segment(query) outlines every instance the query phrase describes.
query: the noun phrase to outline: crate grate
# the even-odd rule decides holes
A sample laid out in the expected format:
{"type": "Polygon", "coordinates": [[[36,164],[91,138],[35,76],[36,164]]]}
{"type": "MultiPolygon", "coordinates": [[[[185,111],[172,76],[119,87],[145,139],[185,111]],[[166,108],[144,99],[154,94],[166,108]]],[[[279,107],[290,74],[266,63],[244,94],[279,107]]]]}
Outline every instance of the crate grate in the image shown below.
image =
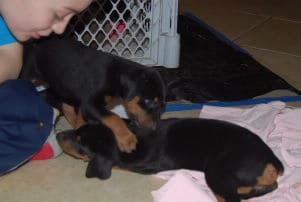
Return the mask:
{"type": "MultiPolygon", "coordinates": [[[[163,0],[97,0],[92,2],[92,4],[83,12],[72,19],[68,26],[64,36],[73,38],[80,41],[84,44],[91,47],[134,60],[145,64],[154,65],[165,65],[158,62],[160,45],[160,11],[163,0]]],[[[175,0],[164,0],[165,1],[175,2],[175,0]]]]}

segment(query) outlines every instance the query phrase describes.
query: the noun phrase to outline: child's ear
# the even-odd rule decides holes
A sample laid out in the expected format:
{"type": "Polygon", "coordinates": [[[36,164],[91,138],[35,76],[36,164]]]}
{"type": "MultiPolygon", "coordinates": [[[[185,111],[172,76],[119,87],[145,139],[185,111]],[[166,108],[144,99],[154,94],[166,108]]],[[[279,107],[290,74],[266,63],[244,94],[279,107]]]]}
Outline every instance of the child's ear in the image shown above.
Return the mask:
{"type": "Polygon", "coordinates": [[[108,160],[103,157],[99,155],[95,155],[89,162],[86,171],[86,176],[87,178],[91,178],[96,177],[102,179],[108,179],[111,175],[112,165],[112,161],[108,160]]]}

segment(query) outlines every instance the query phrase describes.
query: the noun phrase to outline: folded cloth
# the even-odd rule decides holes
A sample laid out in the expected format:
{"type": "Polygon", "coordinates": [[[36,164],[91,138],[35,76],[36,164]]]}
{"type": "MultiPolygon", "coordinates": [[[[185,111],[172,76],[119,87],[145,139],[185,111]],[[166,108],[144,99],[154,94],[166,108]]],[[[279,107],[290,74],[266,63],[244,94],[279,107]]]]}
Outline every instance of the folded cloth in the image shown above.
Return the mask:
{"type": "Polygon", "coordinates": [[[157,191],[152,191],[151,195],[152,194],[154,201],[167,202],[187,201],[192,202],[211,202],[215,200],[214,196],[206,184],[203,172],[201,172],[182,169],[177,171],[166,171],[158,173],[157,176],[163,179],[171,179],[157,191]]]}
{"type": "MultiPolygon", "coordinates": [[[[274,152],[283,163],[285,168],[284,175],[278,179],[279,188],[272,192],[263,196],[243,201],[254,202],[301,202],[301,146],[300,142],[301,136],[301,108],[288,108],[285,103],[276,101],[266,104],[260,104],[248,109],[226,107],[204,106],[199,117],[206,118],[224,120],[240,125],[252,131],[264,140],[267,145],[271,147],[274,152]]],[[[157,202],[182,202],[191,201],[214,202],[216,201],[211,192],[208,188],[205,181],[204,176],[197,174],[197,171],[193,171],[185,170],[185,175],[183,175],[181,169],[177,171],[169,171],[168,173],[162,172],[154,176],[169,180],[166,184],[158,190],[152,192],[154,201],[157,202]],[[191,189],[192,185],[199,187],[191,189]],[[178,195],[174,198],[169,195],[178,195]],[[206,197],[203,196],[206,192],[206,197]]]]}
{"type": "MultiPolygon", "coordinates": [[[[176,201],[199,202],[209,202],[214,201],[214,197],[207,186],[205,181],[204,174],[200,172],[196,172],[187,170],[180,170],[175,172],[174,176],[158,191],[153,191],[152,194],[154,201],[166,201],[172,202],[176,201]]],[[[158,174],[162,178],[170,177],[170,175],[173,175],[174,171],[166,171],[158,174]]]]}
{"type": "Polygon", "coordinates": [[[301,167],[301,125],[300,127],[301,119],[301,108],[293,109],[288,108],[284,110],[276,117],[274,122],[276,126],[274,130],[270,135],[270,140],[274,139],[273,146],[274,146],[280,149],[282,157],[284,158],[288,166],[292,167],[296,166],[301,167]]]}

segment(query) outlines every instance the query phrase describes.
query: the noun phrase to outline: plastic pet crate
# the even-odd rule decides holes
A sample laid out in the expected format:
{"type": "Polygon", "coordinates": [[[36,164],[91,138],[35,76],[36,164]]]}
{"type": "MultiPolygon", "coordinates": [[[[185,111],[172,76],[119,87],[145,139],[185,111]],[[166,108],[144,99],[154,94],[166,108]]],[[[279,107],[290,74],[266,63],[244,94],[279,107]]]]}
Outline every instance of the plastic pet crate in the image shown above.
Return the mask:
{"type": "Polygon", "coordinates": [[[65,37],[72,37],[86,45],[94,48],[98,50],[102,50],[150,66],[163,66],[171,68],[179,67],[180,36],[177,32],[178,0],[96,0],[83,12],[73,18],[67,28],[65,37]]]}

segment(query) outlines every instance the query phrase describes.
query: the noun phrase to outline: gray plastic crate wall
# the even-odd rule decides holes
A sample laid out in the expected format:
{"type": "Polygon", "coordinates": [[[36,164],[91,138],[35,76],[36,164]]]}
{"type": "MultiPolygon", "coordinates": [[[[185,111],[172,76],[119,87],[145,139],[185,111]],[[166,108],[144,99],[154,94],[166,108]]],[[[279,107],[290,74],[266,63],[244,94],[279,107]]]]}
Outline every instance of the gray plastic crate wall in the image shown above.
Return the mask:
{"type": "MultiPolygon", "coordinates": [[[[162,5],[156,5],[161,0],[96,0],[84,11],[80,14],[73,17],[66,30],[64,37],[70,37],[80,41],[84,44],[93,48],[104,51],[139,62],[146,65],[164,65],[158,60],[160,56],[159,50],[160,42],[160,37],[161,15],[157,16],[155,13],[161,12],[162,5]]],[[[173,29],[175,29],[177,25],[172,25],[173,29]]]]}

